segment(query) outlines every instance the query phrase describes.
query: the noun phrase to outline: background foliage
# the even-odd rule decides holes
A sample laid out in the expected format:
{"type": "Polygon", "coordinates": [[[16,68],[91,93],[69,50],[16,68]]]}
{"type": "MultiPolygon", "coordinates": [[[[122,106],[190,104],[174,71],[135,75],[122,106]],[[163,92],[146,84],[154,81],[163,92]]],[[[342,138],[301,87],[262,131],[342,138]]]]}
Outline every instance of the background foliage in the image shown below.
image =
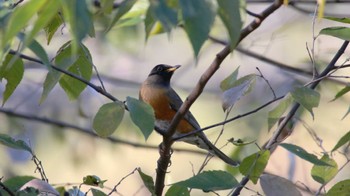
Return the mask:
{"type": "Polygon", "coordinates": [[[347,47],[350,39],[349,18],[346,1],[326,1],[200,0],[127,0],[123,1],[105,0],[96,1],[76,0],[10,0],[0,2],[0,59],[1,63],[0,72],[2,103],[0,110],[1,175],[0,190],[2,194],[22,194],[35,195],[39,192],[49,192],[54,194],[89,195],[140,195],[200,195],[206,193],[242,195],[261,194],[271,195],[292,194],[331,195],[348,193],[349,181],[349,111],[349,51],[347,47]],[[233,159],[242,162],[238,168],[232,168],[196,149],[191,146],[168,143],[164,136],[165,152],[158,154],[158,147],[162,137],[153,132],[154,116],[150,106],[138,100],[138,88],[153,66],[160,63],[184,65],[175,74],[172,83],[186,101],[178,113],[179,117],[190,108],[211,140],[220,139],[216,145],[233,159]],[[175,153],[169,154],[171,146],[175,153]]]}

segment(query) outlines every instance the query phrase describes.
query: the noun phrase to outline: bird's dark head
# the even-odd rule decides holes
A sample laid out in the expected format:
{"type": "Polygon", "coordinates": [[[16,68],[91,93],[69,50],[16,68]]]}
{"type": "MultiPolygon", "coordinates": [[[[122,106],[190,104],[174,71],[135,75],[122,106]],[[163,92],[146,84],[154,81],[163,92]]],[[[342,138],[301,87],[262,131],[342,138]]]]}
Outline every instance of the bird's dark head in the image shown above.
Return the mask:
{"type": "Polygon", "coordinates": [[[165,85],[169,85],[170,84],[170,80],[174,72],[181,66],[179,65],[172,66],[163,64],[159,64],[152,69],[147,79],[148,82],[165,85]]]}

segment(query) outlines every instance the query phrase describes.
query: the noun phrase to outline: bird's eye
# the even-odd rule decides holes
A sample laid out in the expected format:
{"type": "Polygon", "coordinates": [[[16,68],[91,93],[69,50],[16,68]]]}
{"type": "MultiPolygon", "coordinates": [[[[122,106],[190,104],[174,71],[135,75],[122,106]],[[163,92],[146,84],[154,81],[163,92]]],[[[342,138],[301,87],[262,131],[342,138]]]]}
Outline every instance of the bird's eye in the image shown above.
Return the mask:
{"type": "Polygon", "coordinates": [[[163,68],[164,67],[161,66],[157,67],[157,71],[160,72],[164,71],[163,70],[163,68]]]}

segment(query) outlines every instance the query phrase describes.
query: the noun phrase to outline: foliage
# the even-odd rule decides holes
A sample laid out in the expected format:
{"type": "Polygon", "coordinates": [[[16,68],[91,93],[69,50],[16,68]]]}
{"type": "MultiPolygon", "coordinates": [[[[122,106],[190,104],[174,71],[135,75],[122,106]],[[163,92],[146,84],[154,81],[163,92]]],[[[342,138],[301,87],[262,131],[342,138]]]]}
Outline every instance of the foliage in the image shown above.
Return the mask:
{"type": "MultiPolygon", "coordinates": [[[[124,100],[120,100],[109,93],[104,86],[104,81],[99,77],[98,70],[93,61],[94,56],[84,42],[109,36],[122,28],[130,28],[143,27],[145,41],[157,34],[166,34],[171,37],[174,31],[181,31],[187,35],[188,41],[192,48],[195,61],[198,63],[207,42],[212,41],[225,44],[224,49],[216,55],[211,65],[203,75],[193,93],[186,100],[187,110],[204,89],[206,83],[220,67],[223,60],[234,51],[243,39],[260,26],[262,22],[284,3],[288,5],[289,1],[277,1],[260,14],[252,14],[247,7],[249,1],[215,0],[151,0],[147,1],[125,0],[117,3],[112,0],[91,1],[81,0],[30,0],[18,1],[0,2],[0,63],[0,80],[4,87],[2,94],[2,109],[14,98],[17,87],[27,82],[23,79],[25,74],[30,74],[27,64],[27,60],[41,65],[46,72],[45,81],[39,84],[43,88],[39,104],[45,104],[49,96],[54,96],[53,90],[58,84],[71,102],[78,102],[84,97],[83,92],[89,87],[110,100],[100,106],[90,124],[95,132],[85,131],[83,133],[118,141],[112,135],[117,135],[116,131],[124,121],[124,112],[128,111],[132,122],[140,129],[145,141],[149,138],[153,131],[155,123],[155,115],[151,106],[129,95],[124,100]],[[56,48],[54,58],[51,53],[43,44],[51,45],[54,40],[60,38],[63,31],[69,31],[69,39],[56,48]],[[223,41],[211,36],[218,26],[228,41],[223,41]],[[246,21],[248,12],[256,20],[246,21]],[[100,86],[95,84],[93,78],[95,73],[100,86]]],[[[266,144],[249,155],[243,153],[247,146],[251,147],[257,138],[250,140],[254,142],[238,143],[232,137],[229,141],[239,147],[237,151],[241,164],[237,170],[243,177],[239,183],[237,174],[233,175],[232,168],[227,171],[217,169],[202,171],[194,175],[184,175],[185,180],[173,183],[169,187],[165,195],[190,195],[192,189],[199,189],[208,192],[231,190],[237,195],[249,180],[255,184],[259,183],[266,194],[277,195],[287,192],[300,193],[292,182],[277,175],[263,174],[274,150],[277,145],[313,165],[310,175],[320,185],[319,194],[328,183],[334,181],[335,185],[329,188],[327,195],[344,194],[343,187],[349,187],[349,180],[335,182],[335,176],[350,162],[348,157],[344,167],[338,167],[339,163],[331,156],[342,147],[349,148],[350,132],[347,133],[335,143],[333,149],[325,149],[318,143],[323,151],[323,156],[319,159],[316,153],[308,153],[307,147],[289,143],[281,143],[281,133],[284,141],[291,133],[283,135],[283,129],[299,114],[295,114],[300,106],[311,114],[313,120],[317,114],[317,110],[324,96],[317,87],[322,81],[333,76],[336,72],[349,66],[345,64],[335,65],[350,41],[350,28],[345,26],[334,26],[321,29],[318,36],[328,36],[345,41],[343,45],[328,64],[320,73],[312,72],[312,81],[302,85],[298,84],[280,97],[276,97],[274,90],[264,76],[253,73],[239,75],[238,68],[221,81],[220,86],[222,93],[222,107],[226,115],[226,120],[211,127],[221,126],[243,117],[253,114],[275,102],[276,106],[267,112],[267,129],[270,130],[279,122],[275,131],[266,144]],[[270,88],[274,96],[271,101],[255,110],[230,118],[231,109],[246,97],[256,90],[262,84],[270,88]],[[259,77],[265,81],[260,82],[259,77]]],[[[24,151],[30,154],[41,179],[28,176],[16,176],[5,180],[0,184],[2,188],[0,194],[26,194],[33,195],[49,192],[54,194],[87,195],[107,195],[104,183],[108,180],[103,180],[97,175],[86,175],[77,186],[61,186],[54,188],[47,179],[43,166],[28,141],[15,138],[10,130],[6,133],[0,133],[0,143],[8,148],[24,151]],[[81,190],[82,186],[88,187],[86,192],[81,190]]],[[[159,176],[167,174],[167,169],[157,168],[156,179],[137,168],[140,180],[152,195],[162,195],[165,179],[159,176]]],[[[170,165],[171,153],[167,154],[165,148],[169,153],[174,142],[165,135],[160,150],[159,166],[165,157],[170,165]]],[[[340,90],[336,92],[333,101],[339,101],[345,97],[350,90],[349,84],[342,83],[340,90]]],[[[350,19],[328,16],[324,19],[343,24],[349,24],[350,19]]],[[[314,49],[312,47],[310,56],[314,69],[320,69],[315,64],[314,49]]],[[[318,17],[322,17],[325,4],[320,1],[318,17]]],[[[117,192],[117,186],[134,171],[121,180],[108,195],[117,192]]],[[[135,127],[129,127],[129,132],[136,132],[135,127]]],[[[63,125],[53,120],[47,122],[63,125]]],[[[69,126],[75,130],[78,126],[69,126]]],[[[307,71],[299,69],[299,73],[307,71]]],[[[7,112],[9,116],[15,112],[7,112]]],[[[133,145],[129,141],[123,143],[133,145]]],[[[315,42],[317,36],[313,36],[315,42]]],[[[350,108],[344,117],[348,115],[350,108]]]]}

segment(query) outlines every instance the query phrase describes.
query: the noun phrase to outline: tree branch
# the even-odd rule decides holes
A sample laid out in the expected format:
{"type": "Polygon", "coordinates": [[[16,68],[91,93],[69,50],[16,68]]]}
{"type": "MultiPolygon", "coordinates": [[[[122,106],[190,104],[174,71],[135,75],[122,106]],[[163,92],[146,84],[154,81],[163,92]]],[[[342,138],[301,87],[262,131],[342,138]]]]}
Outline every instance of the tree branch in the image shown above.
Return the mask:
{"type": "MultiPolygon", "coordinates": [[[[71,124],[64,122],[43,117],[39,117],[34,115],[25,114],[16,112],[8,109],[2,108],[0,108],[0,113],[3,113],[9,116],[40,122],[46,124],[53,125],[62,128],[66,128],[71,129],[80,133],[82,133],[92,137],[99,138],[101,139],[92,129],[80,127],[73,124],[71,124]]],[[[149,145],[133,142],[132,142],[114,137],[105,138],[112,143],[116,143],[120,144],[134,147],[147,149],[158,150],[159,147],[156,145],[149,145]]],[[[207,155],[207,153],[201,151],[189,149],[181,148],[174,148],[174,151],[190,153],[202,155],[207,155]]]]}
{"type": "MultiPolygon", "coordinates": [[[[101,87],[96,85],[81,77],[77,75],[63,69],[59,67],[52,65],[50,67],[57,71],[58,71],[67,75],[82,82],[83,83],[89,86],[97,92],[103,95],[111,100],[115,102],[122,102],[116,98],[112,95],[106,91],[101,87]]],[[[17,55],[21,58],[24,59],[44,65],[44,63],[40,60],[23,54],[13,50],[10,50],[8,54],[17,55]]]]}
{"type": "MultiPolygon", "coordinates": [[[[260,54],[257,53],[250,50],[248,50],[240,46],[239,46],[235,48],[235,51],[237,51],[243,54],[256,59],[262,61],[278,68],[280,68],[284,70],[285,71],[296,73],[300,75],[303,75],[308,77],[312,77],[312,72],[297,68],[291,66],[277,61],[260,54]]],[[[325,79],[338,84],[344,85],[348,84],[346,82],[336,79],[327,77],[325,79]]],[[[211,40],[216,43],[224,45],[227,45],[228,42],[218,39],[214,37],[210,37],[211,40]]],[[[343,65],[345,66],[341,66],[341,68],[350,67],[350,65],[343,65]]],[[[334,66],[337,67],[339,66],[334,66]]]]}
{"type": "MultiPolygon", "coordinates": [[[[277,129],[269,140],[267,144],[264,149],[270,149],[277,141],[277,139],[282,132],[284,128],[287,124],[293,117],[298,109],[299,109],[300,105],[299,103],[294,103],[291,109],[279,125],[277,129]]],[[[344,52],[347,47],[349,43],[349,41],[344,41],[344,42],[338,51],[328,65],[321,74],[316,77],[317,81],[311,84],[309,88],[314,89],[318,86],[317,85],[321,82],[321,80],[317,80],[317,78],[321,78],[325,76],[331,71],[334,69],[335,64],[344,52]]],[[[246,180],[244,177],[240,183],[240,186],[236,188],[232,195],[239,195],[242,189],[246,184],[249,180],[246,180]]]]}
{"type": "MultiPolygon", "coordinates": [[[[219,68],[224,59],[230,54],[231,50],[229,45],[226,45],[216,56],[214,60],[208,68],[202,75],[200,79],[197,84],[182,105],[174,117],[167,131],[167,134],[163,136],[163,145],[162,152],[158,161],[157,173],[156,177],[155,188],[155,194],[161,196],[164,188],[164,182],[167,169],[170,162],[171,152],[171,146],[173,142],[172,137],[176,130],[176,128],[182,118],[202,92],[205,86],[209,80],[219,68]]],[[[276,0],[267,8],[259,15],[262,17],[254,19],[246,28],[242,29],[239,40],[237,44],[252,32],[259,27],[264,20],[282,5],[283,1],[281,0],[276,0]]]]}

